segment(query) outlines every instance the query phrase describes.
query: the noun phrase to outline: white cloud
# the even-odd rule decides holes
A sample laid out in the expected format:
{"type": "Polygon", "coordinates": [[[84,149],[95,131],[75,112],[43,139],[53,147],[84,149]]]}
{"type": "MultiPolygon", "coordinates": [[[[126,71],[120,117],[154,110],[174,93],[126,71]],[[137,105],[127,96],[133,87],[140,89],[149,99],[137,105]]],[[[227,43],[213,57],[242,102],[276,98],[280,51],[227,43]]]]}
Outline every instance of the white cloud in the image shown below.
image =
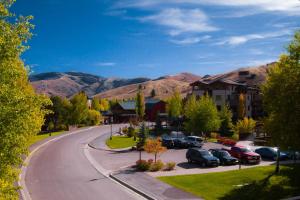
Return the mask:
{"type": "Polygon", "coordinates": [[[201,37],[189,37],[182,39],[177,39],[169,40],[173,43],[180,45],[187,45],[199,43],[201,41],[206,40],[212,37],[208,35],[201,37]]]}
{"type": "Polygon", "coordinates": [[[99,62],[94,64],[96,65],[94,66],[114,66],[117,64],[113,62],[99,62]]]}
{"type": "Polygon", "coordinates": [[[125,1],[123,0],[117,3],[117,7],[127,7],[150,8],[166,5],[177,5],[181,4],[190,5],[209,5],[224,6],[237,7],[254,8],[258,10],[265,11],[276,11],[288,14],[289,15],[300,15],[300,0],[142,0],[144,1],[136,0],[129,0],[125,1]]]}
{"type": "Polygon", "coordinates": [[[221,41],[216,43],[218,45],[228,45],[235,46],[243,44],[251,40],[256,40],[263,39],[274,38],[292,34],[292,31],[288,31],[285,30],[281,31],[273,32],[258,34],[250,34],[246,35],[234,36],[227,38],[221,41]]]}
{"type": "Polygon", "coordinates": [[[141,18],[140,20],[144,22],[154,22],[154,23],[168,27],[170,29],[168,33],[172,36],[176,36],[185,33],[198,33],[214,31],[218,30],[218,28],[213,26],[209,24],[209,20],[207,16],[201,10],[197,9],[185,9],[173,8],[163,9],[160,13],[157,14],[141,18]]]}

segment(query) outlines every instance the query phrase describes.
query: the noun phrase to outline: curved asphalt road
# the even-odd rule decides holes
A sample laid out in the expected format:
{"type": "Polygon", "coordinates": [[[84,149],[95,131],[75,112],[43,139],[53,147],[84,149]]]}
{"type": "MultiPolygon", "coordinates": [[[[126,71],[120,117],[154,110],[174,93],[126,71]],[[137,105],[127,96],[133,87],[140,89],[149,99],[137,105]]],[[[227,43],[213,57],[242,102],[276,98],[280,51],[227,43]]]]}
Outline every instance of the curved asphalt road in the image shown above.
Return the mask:
{"type": "MultiPolygon", "coordinates": [[[[87,143],[101,134],[107,134],[111,131],[109,126],[103,126],[83,131],[60,139],[52,142],[46,145],[33,154],[29,164],[28,163],[25,179],[25,183],[30,194],[32,200],[116,200],[139,199],[141,198],[127,189],[121,186],[105,176],[96,171],[84,154],[84,149],[87,143]]],[[[118,130],[118,126],[115,125],[115,130],[118,130]]]]}

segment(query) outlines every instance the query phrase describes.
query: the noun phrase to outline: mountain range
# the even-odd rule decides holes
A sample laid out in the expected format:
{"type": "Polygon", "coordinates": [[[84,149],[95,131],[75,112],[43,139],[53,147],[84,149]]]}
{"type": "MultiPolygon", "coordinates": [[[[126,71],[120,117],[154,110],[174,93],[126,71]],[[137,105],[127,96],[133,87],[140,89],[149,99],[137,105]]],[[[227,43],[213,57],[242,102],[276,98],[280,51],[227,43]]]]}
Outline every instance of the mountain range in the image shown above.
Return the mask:
{"type": "Polygon", "coordinates": [[[111,98],[124,99],[134,98],[140,84],[145,97],[151,96],[152,90],[155,90],[156,98],[164,99],[170,96],[176,88],[181,92],[181,94],[184,96],[191,91],[190,84],[195,81],[203,79],[214,79],[223,78],[232,80],[237,82],[246,83],[251,86],[257,87],[265,81],[267,74],[268,68],[274,64],[274,63],[264,65],[253,67],[241,68],[230,72],[214,75],[206,75],[202,77],[189,73],[182,73],[175,75],[171,75],[160,77],[156,79],[152,79],[141,77],[129,79],[119,78],[109,78],[78,72],[52,72],[33,75],[30,76],[30,80],[37,93],[42,93],[51,96],[60,96],[69,98],[78,92],[83,91],[90,97],[96,96],[94,97],[113,99],[111,98]]]}

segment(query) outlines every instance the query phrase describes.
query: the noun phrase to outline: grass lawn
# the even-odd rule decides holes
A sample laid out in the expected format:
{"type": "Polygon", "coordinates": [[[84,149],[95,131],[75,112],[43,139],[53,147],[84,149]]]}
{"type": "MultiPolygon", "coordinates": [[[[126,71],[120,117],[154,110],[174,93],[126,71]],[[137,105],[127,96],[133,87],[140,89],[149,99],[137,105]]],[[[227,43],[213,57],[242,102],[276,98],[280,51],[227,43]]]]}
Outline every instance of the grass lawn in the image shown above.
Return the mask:
{"type": "Polygon", "coordinates": [[[113,149],[117,149],[130,147],[135,146],[137,141],[134,141],[134,137],[120,136],[113,136],[111,141],[109,137],[106,141],[106,144],[109,148],[113,149]]]}
{"type": "Polygon", "coordinates": [[[208,200],[213,199],[233,200],[236,199],[250,200],[255,199],[281,199],[285,197],[296,196],[300,195],[300,165],[298,164],[293,169],[293,165],[287,166],[282,166],[279,174],[273,174],[275,166],[258,167],[233,171],[213,173],[206,174],[188,175],[165,177],[159,177],[160,180],[173,186],[208,200]]]}
{"type": "MultiPolygon", "coordinates": [[[[31,145],[37,142],[47,138],[50,137],[49,133],[45,133],[36,135],[34,137],[33,136],[29,142],[29,145],[31,145]]],[[[51,136],[55,136],[63,133],[64,132],[66,131],[59,131],[57,132],[53,132],[52,131],[51,136]]]]}

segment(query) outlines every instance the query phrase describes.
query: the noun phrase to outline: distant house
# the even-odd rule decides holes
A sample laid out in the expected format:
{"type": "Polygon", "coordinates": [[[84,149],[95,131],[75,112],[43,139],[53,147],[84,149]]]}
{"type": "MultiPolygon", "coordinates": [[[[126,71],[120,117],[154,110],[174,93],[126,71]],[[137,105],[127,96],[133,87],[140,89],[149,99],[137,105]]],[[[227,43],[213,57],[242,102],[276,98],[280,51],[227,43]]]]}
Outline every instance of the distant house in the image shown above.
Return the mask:
{"type": "MultiPolygon", "coordinates": [[[[113,117],[115,123],[130,122],[128,121],[134,120],[137,118],[136,111],[136,104],[135,100],[131,100],[127,101],[119,102],[111,108],[111,110],[113,117]]],[[[154,121],[156,120],[156,116],[160,113],[165,113],[166,111],[166,102],[156,99],[146,99],[145,102],[145,115],[144,119],[150,121],[154,121]]]]}
{"type": "MultiPolygon", "coordinates": [[[[192,93],[198,97],[203,96],[201,95],[207,94],[213,98],[219,111],[224,104],[229,105],[233,113],[233,119],[237,119],[238,106],[239,100],[239,96],[241,93],[245,95],[246,103],[246,117],[259,118],[262,114],[262,105],[260,91],[256,88],[250,86],[245,83],[241,83],[221,77],[217,78],[209,79],[211,78],[202,79],[191,84],[192,88],[192,93]]],[[[241,75],[247,75],[245,71],[245,73],[241,75]]]]}

